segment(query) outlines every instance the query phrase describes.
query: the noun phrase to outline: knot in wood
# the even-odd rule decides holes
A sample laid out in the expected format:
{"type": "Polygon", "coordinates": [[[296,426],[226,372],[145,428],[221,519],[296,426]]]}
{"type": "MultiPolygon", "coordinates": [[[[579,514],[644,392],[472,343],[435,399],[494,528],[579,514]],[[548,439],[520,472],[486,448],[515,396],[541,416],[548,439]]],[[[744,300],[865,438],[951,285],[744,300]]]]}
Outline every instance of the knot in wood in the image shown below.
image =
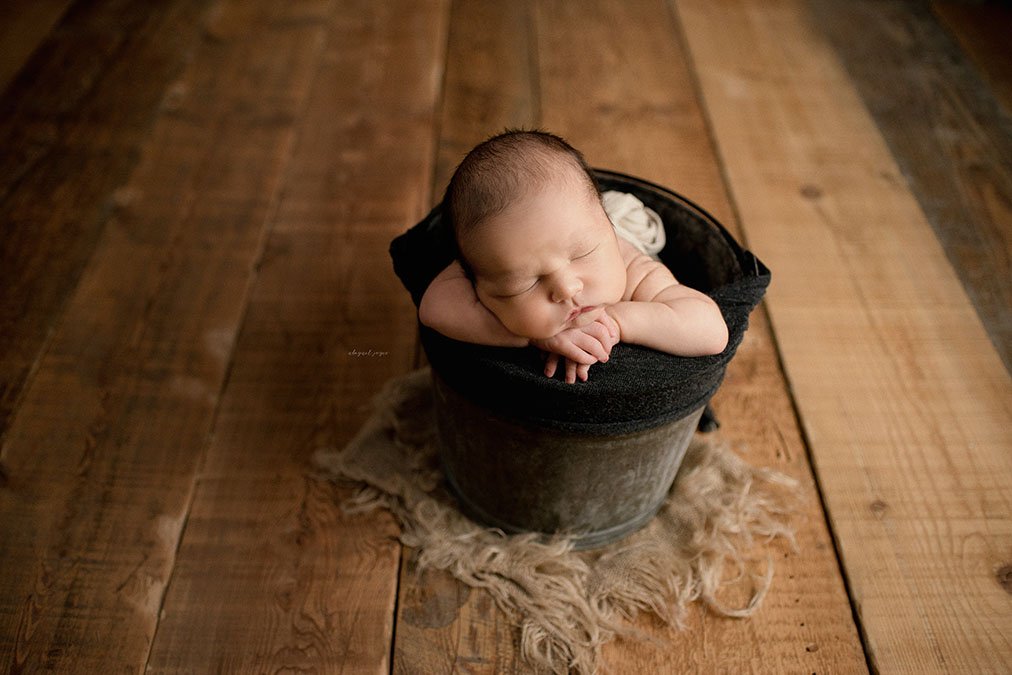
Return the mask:
{"type": "Polygon", "coordinates": [[[878,518],[882,518],[888,509],[888,505],[884,501],[880,499],[876,499],[870,503],[869,507],[873,514],[878,518]]]}
{"type": "Polygon", "coordinates": [[[812,200],[818,199],[823,195],[823,191],[816,185],[806,183],[801,186],[800,193],[804,198],[812,200]]]}
{"type": "Polygon", "coordinates": [[[1012,563],[1001,566],[998,570],[997,569],[995,576],[998,583],[1007,593],[1012,594],[1012,563]]]}

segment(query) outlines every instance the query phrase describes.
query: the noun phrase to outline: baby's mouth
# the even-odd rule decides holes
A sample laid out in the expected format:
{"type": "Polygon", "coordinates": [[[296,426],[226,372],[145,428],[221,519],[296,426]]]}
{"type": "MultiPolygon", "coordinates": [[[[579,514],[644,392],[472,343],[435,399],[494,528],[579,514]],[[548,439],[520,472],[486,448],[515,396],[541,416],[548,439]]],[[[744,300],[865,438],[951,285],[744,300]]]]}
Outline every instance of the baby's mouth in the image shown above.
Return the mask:
{"type": "Polygon", "coordinates": [[[581,315],[592,311],[598,308],[598,305],[591,305],[576,308],[571,311],[567,317],[567,322],[572,321],[581,315]]]}

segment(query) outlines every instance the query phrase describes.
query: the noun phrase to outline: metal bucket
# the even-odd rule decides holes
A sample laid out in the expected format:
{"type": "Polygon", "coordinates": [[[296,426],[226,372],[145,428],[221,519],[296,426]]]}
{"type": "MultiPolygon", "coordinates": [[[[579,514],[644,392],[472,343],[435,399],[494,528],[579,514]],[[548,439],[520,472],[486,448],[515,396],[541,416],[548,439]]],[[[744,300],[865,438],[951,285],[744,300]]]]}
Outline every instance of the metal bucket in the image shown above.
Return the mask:
{"type": "MultiPolygon", "coordinates": [[[[681,283],[709,294],[720,308],[729,329],[728,347],[718,356],[685,358],[633,345],[616,344],[612,356],[585,385],[546,384],[536,356],[528,349],[494,348],[455,341],[421,325],[419,334],[434,376],[435,399],[444,473],[463,510],[477,520],[511,533],[527,531],[575,534],[578,547],[589,548],[617,540],[648,522],[664,501],[704,408],[723,380],[726,365],[742,341],[750,315],[770,283],[770,270],[745,249],[708,212],[669,189],[632,176],[605,170],[594,170],[601,189],[630,192],[661,216],[668,239],[659,259],[674,272],[681,283]]],[[[394,269],[417,305],[429,284],[457,253],[441,203],[416,225],[390,243],[394,269]]]]}
{"type": "Polygon", "coordinates": [[[464,512],[473,519],[509,533],[531,532],[574,534],[576,549],[598,547],[622,538],[648,523],[664,502],[703,410],[703,405],[680,419],[634,433],[604,436],[565,432],[513,422],[482,408],[457,393],[433,371],[434,398],[440,442],[440,453],[445,475],[464,512]]]}

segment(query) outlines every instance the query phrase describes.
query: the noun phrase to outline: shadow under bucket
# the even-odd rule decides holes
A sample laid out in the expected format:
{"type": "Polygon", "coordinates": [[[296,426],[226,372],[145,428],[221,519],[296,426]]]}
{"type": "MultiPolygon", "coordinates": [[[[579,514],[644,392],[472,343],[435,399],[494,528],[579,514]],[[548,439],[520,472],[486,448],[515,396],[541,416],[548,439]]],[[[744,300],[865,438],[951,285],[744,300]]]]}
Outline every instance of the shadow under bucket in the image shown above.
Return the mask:
{"type": "MultiPolygon", "coordinates": [[[[534,348],[496,348],[458,342],[420,325],[419,335],[432,369],[441,459],[449,486],[470,518],[511,533],[527,531],[571,534],[578,549],[600,546],[621,538],[646,524],[663,504],[707,402],[718,387],[748,325],[748,316],[762,297],[771,277],[768,269],[752,254],[744,250],[712,216],[674,192],[642,180],[614,172],[595,170],[601,189],[632,193],[662,217],[668,242],[659,256],[681,282],[709,294],[719,306],[729,329],[729,343],[722,354],[688,359],[625,343],[615,346],[608,362],[594,365],[588,382],[569,384],[543,375],[540,352],[534,348]]],[[[396,272],[418,305],[427,285],[455,256],[455,247],[440,206],[390,245],[396,272]]]]}

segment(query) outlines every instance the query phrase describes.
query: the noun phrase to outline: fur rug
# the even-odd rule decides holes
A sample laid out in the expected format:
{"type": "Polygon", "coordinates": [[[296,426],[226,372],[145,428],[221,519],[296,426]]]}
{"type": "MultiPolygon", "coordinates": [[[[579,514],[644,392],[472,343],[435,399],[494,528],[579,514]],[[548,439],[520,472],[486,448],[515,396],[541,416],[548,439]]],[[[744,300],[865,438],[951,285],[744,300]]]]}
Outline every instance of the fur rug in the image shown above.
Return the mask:
{"type": "Polygon", "coordinates": [[[746,617],[758,609],[773,577],[773,557],[764,547],[776,538],[795,544],[787,520],[797,490],[793,480],[778,473],[749,466],[722,443],[697,436],[691,444],[664,507],[646,527],[621,541],[596,550],[575,552],[566,538],[547,538],[532,534],[509,536],[474,523],[459,513],[440,476],[430,373],[426,368],[389,381],[375,399],[372,415],[346,448],[319,450],[315,462],[330,478],[358,481],[364,486],[344,508],[347,513],[389,508],[402,526],[401,543],[417,549],[417,568],[445,570],[470,587],[485,589],[500,608],[520,626],[522,656],[534,668],[560,672],[594,673],[601,667],[600,647],[617,636],[639,637],[631,623],[640,611],[651,612],[672,626],[679,626],[689,603],[699,600],[719,616],[746,617]],[[729,595],[743,601],[732,606],[725,598],[729,595]]]}

